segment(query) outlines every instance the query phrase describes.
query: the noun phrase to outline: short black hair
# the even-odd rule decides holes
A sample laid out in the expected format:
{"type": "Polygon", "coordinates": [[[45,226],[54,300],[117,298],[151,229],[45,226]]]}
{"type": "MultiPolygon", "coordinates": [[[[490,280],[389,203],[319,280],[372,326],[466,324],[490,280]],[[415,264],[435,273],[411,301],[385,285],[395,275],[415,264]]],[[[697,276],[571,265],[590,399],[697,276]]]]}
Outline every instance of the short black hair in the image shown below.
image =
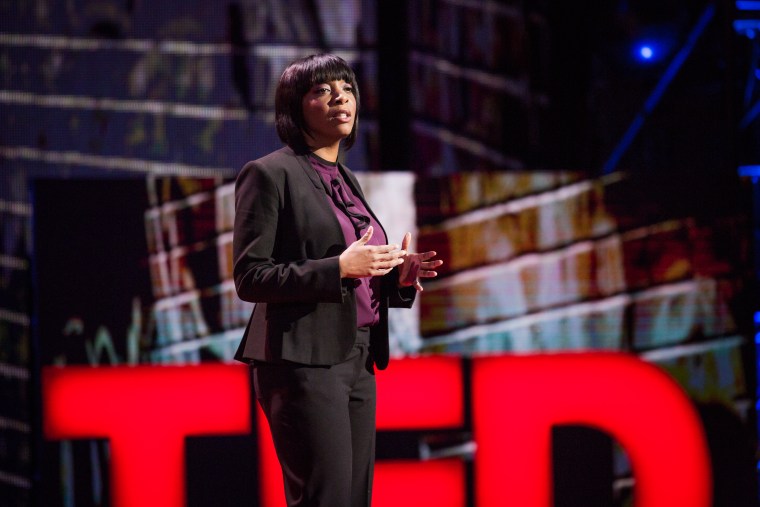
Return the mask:
{"type": "Polygon", "coordinates": [[[303,98],[310,89],[316,84],[342,80],[351,85],[356,103],[356,110],[352,132],[343,140],[343,147],[348,150],[355,142],[357,133],[359,116],[359,92],[354,72],[345,60],[333,54],[319,54],[308,56],[291,62],[281,76],[277,86],[275,97],[275,124],[278,135],[282,141],[298,153],[308,153],[310,149],[303,134],[310,134],[303,115],[303,98]]]}

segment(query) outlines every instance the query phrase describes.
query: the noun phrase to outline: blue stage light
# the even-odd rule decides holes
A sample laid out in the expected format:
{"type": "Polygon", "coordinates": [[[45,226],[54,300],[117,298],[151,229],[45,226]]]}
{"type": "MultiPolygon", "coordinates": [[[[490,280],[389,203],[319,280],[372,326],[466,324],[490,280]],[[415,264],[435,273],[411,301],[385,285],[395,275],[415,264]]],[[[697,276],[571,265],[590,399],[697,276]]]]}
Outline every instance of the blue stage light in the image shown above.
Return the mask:
{"type": "Polygon", "coordinates": [[[672,49],[672,42],[669,35],[657,34],[651,35],[645,39],[636,41],[630,48],[632,57],[635,63],[639,65],[652,65],[662,63],[672,49]]]}
{"type": "Polygon", "coordinates": [[[646,60],[651,60],[654,56],[654,51],[652,47],[648,45],[643,45],[639,47],[638,53],[641,59],[646,60]]]}

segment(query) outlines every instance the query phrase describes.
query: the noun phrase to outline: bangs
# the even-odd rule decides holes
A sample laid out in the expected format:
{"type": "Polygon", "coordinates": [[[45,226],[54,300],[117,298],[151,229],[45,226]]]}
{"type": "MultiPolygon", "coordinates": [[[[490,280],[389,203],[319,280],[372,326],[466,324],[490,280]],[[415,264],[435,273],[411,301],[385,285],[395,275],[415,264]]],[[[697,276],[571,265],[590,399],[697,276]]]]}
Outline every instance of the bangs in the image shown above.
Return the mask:
{"type": "Polygon", "coordinates": [[[348,83],[354,83],[355,79],[353,71],[342,62],[331,60],[313,69],[311,73],[310,86],[320,83],[342,80],[348,83]]]}
{"type": "Polygon", "coordinates": [[[320,55],[304,62],[303,77],[301,83],[304,88],[304,92],[313,86],[320,83],[325,83],[338,80],[342,80],[355,86],[355,74],[345,61],[333,55],[320,55]]]}

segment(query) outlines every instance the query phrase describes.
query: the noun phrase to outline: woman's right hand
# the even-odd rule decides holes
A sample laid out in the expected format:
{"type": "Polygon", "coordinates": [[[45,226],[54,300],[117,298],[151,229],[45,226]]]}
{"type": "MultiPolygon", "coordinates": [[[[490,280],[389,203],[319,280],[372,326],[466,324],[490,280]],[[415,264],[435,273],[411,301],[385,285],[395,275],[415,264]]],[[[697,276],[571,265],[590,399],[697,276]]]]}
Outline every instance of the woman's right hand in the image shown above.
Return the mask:
{"type": "Polygon", "coordinates": [[[399,248],[399,245],[367,245],[373,234],[373,227],[369,226],[364,235],[359,239],[351,244],[339,257],[340,273],[341,278],[358,278],[376,276],[382,276],[388,273],[397,266],[403,263],[403,258],[407,253],[399,248]]]}

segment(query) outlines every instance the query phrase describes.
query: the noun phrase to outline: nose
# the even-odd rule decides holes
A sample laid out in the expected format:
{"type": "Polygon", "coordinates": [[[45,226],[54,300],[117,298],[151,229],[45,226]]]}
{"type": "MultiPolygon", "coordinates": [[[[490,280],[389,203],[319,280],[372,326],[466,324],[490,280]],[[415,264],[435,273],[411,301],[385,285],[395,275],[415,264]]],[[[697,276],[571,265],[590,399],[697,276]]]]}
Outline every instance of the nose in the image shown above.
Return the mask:
{"type": "Polygon", "coordinates": [[[345,103],[348,99],[347,95],[348,95],[346,91],[341,89],[337,89],[334,94],[334,102],[342,104],[343,103],[345,103]]]}

